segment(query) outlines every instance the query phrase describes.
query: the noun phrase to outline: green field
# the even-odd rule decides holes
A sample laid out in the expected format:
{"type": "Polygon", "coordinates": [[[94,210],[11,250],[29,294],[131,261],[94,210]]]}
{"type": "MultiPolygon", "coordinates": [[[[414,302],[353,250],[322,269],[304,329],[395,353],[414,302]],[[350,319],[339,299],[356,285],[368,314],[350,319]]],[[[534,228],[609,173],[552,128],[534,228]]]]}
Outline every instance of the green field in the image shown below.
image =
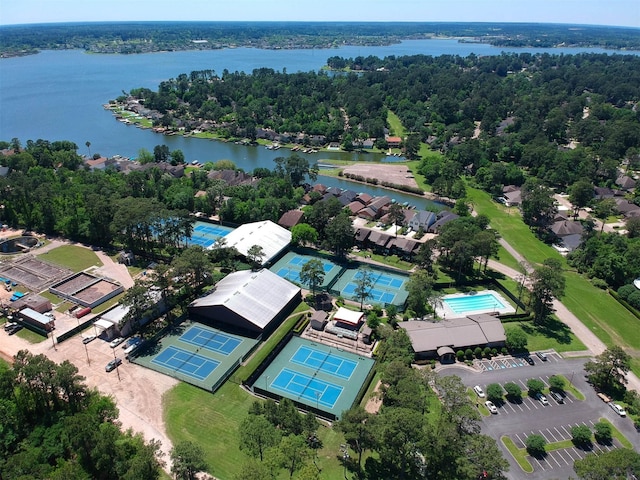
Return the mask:
{"type": "Polygon", "coordinates": [[[528,335],[528,342],[527,347],[529,351],[534,351],[552,349],[558,352],[578,351],[582,351],[586,350],[585,345],[576,337],[568,326],[558,320],[554,316],[543,326],[536,325],[532,322],[512,322],[504,324],[506,332],[516,327],[520,327],[528,335]]]}
{"type": "Polygon", "coordinates": [[[87,248],[70,245],[63,245],[38,256],[44,261],[56,264],[74,271],[79,272],[93,266],[101,267],[102,263],[94,252],[87,248]]]}

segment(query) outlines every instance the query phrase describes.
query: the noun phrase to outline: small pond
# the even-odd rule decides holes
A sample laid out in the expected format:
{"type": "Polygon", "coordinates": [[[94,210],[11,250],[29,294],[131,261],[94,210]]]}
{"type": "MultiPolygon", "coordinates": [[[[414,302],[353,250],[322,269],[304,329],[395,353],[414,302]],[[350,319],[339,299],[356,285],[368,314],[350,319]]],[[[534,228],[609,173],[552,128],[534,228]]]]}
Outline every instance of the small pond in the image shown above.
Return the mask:
{"type": "Polygon", "coordinates": [[[22,236],[20,237],[13,238],[0,241],[0,254],[10,254],[23,253],[27,251],[36,246],[39,242],[38,238],[30,236],[22,236]]]}

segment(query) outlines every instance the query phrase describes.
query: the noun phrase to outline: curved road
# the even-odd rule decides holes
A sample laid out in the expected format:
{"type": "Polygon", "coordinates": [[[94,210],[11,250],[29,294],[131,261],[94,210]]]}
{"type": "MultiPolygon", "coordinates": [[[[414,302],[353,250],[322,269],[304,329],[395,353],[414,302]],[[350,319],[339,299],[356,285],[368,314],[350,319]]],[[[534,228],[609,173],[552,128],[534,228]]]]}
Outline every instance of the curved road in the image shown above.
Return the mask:
{"type": "MultiPolygon", "coordinates": [[[[607,348],[605,344],[556,298],[553,303],[556,316],[571,329],[578,339],[584,343],[593,356],[599,355],[607,348]]],[[[520,277],[523,273],[493,260],[489,260],[488,266],[493,269],[513,279],[520,277]]],[[[527,266],[529,273],[532,269],[521,255],[510,245],[504,239],[500,239],[501,245],[517,260],[527,266]]],[[[627,388],[634,390],[640,393],[640,379],[632,372],[628,372],[627,377],[627,388]]]]}

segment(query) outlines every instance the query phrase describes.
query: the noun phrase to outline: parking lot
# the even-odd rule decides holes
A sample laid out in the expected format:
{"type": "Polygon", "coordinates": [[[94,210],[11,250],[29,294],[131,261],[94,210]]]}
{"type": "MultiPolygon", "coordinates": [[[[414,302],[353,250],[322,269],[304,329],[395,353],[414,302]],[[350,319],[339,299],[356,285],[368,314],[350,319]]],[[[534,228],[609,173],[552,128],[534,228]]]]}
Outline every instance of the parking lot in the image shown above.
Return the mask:
{"type": "MultiPolygon", "coordinates": [[[[611,445],[602,445],[597,443],[593,443],[590,450],[573,447],[551,451],[543,458],[536,458],[528,455],[528,459],[536,471],[546,471],[569,468],[573,469],[573,461],[584,458],[589,453],[604,453],[621,446],[618,442],[614,439],[611,445]]],[[[552,443],[571,439],[571,428],[577,425],[586,425],[593,430],[595,422],[591,421],[585,422],[555,426],[533,431],[527,431],[510,435],[510,437],[514,442],[518,448],[524,448],[527,437],[533,434],[537,434],[543,436],[548,443],[552,443]]],[[[553,473],[554,477],[558,474],[553,473]]]]}
{"type": "MultiPolygon", "coordinates": [[[[481,370],[489,372],[499,370],[513,368],[528,367],[533,366],[528,364],[523,357],[517,357],[507,356],[505,357],[498,357],[491,359],[481,360],[477,362],[478,365],[481,370]]],[[[550,352],[544,352],[548,362],[559,362],[563,358],[557,353],[552,351],[550,352]]],[[[529,357],[533,360],[534,365],[543,363],[543,361],[535,355],[533,354],[529,357]]]]}
{"type": "MultiPolygon", "coordinates": [[[[586,382],[583,367],[588,358],[563,358],[558,353],[546,352],[547,361],[543,361],[532,353],[533,366],[526,362],[524,358],[501,357],[496,359],[476,361],[477,371],[456,367],[449,367],[440,371],[441,375],[458,375],[469,389],[478,384],[486,394],[488,385],[495,383],[503,386],[511,381],[522,389],[522,400],[510,401],[505,398],[502,402],[494,402],[498,413],[483,417],[481,432],[494,438],[510,466],[506,476],[513,480],[546,480],[552,478],[574,478],[573,462],[591,452],[596,453],[620,446],[615,442],[611,445],[601,445],[594,443],[590,452],[573,446],[551,452],[544,458],[527,457],[534,469],[533,473],[525,473],[515,461],[499,439],[506,437],[511,438],[519,448],[523,448],[528,435],[539,434],[545,437],[549,443],[570,439],[572,426],[586,424],[591,428],[602,418],[606,418],[633,443],[636,449],[640,448],[640,436],[633,427],[633,422],[628,418],[621,418],[604,402],[598,397],[592,387],[586,382]],[[547,393],[548,406],[543,405],[540,400],[527,395],[527,379],[539,379],[548,388],[551,375],[562,375],[585,396],[585,400],[578,400],[567,390],[561,404],[547,393]]],[[[480,398],[475,393],[478,406],[483,405],[486,398],[480,398]]]]}

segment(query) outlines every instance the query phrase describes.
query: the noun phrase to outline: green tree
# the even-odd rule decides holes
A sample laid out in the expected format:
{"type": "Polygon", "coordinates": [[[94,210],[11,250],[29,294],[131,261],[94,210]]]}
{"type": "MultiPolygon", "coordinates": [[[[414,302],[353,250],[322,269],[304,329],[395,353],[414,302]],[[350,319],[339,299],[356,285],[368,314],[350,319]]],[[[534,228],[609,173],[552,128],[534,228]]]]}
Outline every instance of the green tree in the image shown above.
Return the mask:
{"type": "Polygon", "coordinates": [[[522,396],[522,390],[520,386],[513,382],[507,382],[503,387],[509,399],[515,401],[520,401],[522,396]]]}
{"type": "Polygon", "coordinates": [[[318,259],[311,259],[302,266],[300,274],[300,278],[301,282],[311,287],[312,295],[315,296],[316,288],[324,282],[325,275],[323,263],[318,259]]]}
{"type": "Polygon", "coordinates": [[[566,281],[562,269],[562,263],[558,260],[553,258],[549,258],[544,261],[542,266],[536,269],[531,276],[532,285],[531,292],[531,304],[534,316],[534,322],[540,324],[546,321],[553,311],[553,300],[564,295],[566,281]]]}
{"type": "Polygon", "coordinates": [[[262,265],[265,254],[264,250],[261,246],[256,244],[250,247],[247,252],[247,258],[250,263],[254,269],[258,268],[262,265]]]}
{"type": "Polygon", "coordinates": [[[574,211],[574,218],[577,218],[580,210],[588,206],[593,199],[594,193],[594,185],[587,179],[581,179],[574,183],[569,190],[569,200],[572,204],[574,211]]]}
{"type": "Polygon", "coordinates": [[[392,203],[389,208],[388,213],[389,219],[394,223],[395,227],[395,235],[397,238],[398,226],[404,226],[405,220],[404,210],[400,204],[396,203],[392,203]]]}
{"type": "Polygon", "coordinates": [[[574,461],[574,470],[581,480],[628,480],[632,474],[637,474],[640,470],[640,454],[632,449],[620,448],[616,448],[610,451],[596,454],[591,452],[582,459],[574,461]]]}
{"type": "Polygon", "coordinates": [[[538,180],[532,177],[528,179],[522,187],[521,192],[522,198],[521,205],[523,221],[540,236],[545,236],[548,228],[552,223],[556,212],[555,202],[551,190],[545,186],[538,180]]]}
{"type": "Polygon", "coordinates": [[[564,388],[566,384],[565,379],[560,376],[556,375],[552,375],[548,380],[551,389],[553,389],[559,391],[564,391],[564,388]]]}
{"type": "Polygon", "coordinates": [[[534,379],[528,379],[526,383],[528,389],[529,395],[533,396],[543,391],[545,387],[545,384],[540,380],[536,378],[532,378],[534,379]]]}
{"type": "Polygon", "coordinates": [[[282,438],[278,451],[278,457],[280,466],[286,469],[289,473],[289,478],[293,478],[294,473],[302,468],[304,464],[311,455],[309,448],[304,438],[300,435],[289,435],[282,438]]]}
{"type": "Polygon", "coordinates": [[[631,358],[620,346],[614,345],[596,357],[594,361],[590,361],[585,364],[584,369],[590,382],[598,389],[608,392],[618,389],[624,389],[624,385],[627,383],[626,374],[630,370],[631,358]]]}
{"type": "Polygon", "coordinates": [[[341,212],[328,222],[325,229],[325,242],[329,248],[335,252],[339,256],[344,256],[347,251],[354,245],[354,232],[351,220],[346,212],[341,212]]]}
{"type": "Polygon", "coordinates": [[[177,480],[195,480],[198,472],[207,470],[208,466],[205,460],[203,449],[198,445],[190,441],[184,440],[175,444],[170,453],[172,464],[171,471],[177,480]]]}
{"type": "Polygon", "coordinates": [[[196,245],[185,248],[172,262],[171,266],[176,277],[184,277],[186,280],[186,285],[195,288],[199,288],[204,282],[206,278],[206,274],[211,271],[212,267],[211,263],[202,247],[196,245]]]}
{"type": "Polygon", "coordinates": [[[267,465],[254,459],[250,459],[249,461],[243,464],[239,472],[234,476],[234,480],[275,480],[276,477],[268,465],[267,465]]]}
{"type": "Polygon", "coordinates": [[[406,289],[408,293],[407,302],[407,308],[415,314],[419,319],[427,315],[429,302],[432,295],[434,293],[433,288],[435,281],[434,277],[425,270],[421,269],[418,269],[411,274],[407,283],[406,289]]]}
{"type": "Polygon", "coordinates": [[[364,305],[364,301],[371,296],[371,291],[375,282],[373,271],[370,268],[366,267],[359,270],[358,274],[354,277],[354,281],[355,285],[354,294],[356,298],[360,300],[360,309],[362,310],[364,305]]]}
{"type": "Polygon", "coordinates": [[[574,425],[571,429],[572,442],[577,446],[587,446],[591,443],[592,433],[590,429],[587,425],[574,425]]]}
{"type": "Polygon", "coordinates": [[[543,436],[536,434],[528,436],[525,442],[526,449],[529,454],[535,457],[542,457],[546,455],[545,447],[547,443],[545,438],[543,436]]]}
{"type": "Polygon", "coordinates": [[[594,216],[601,221],[601,226],[600,233],[602,233],[606,222],[609,217],[617,213],[618,209],[614,199],[608,198],[599,201],[594,204],[594,216]]]}
{"type": "Polygon", "coordinates": [[[488,399],[495,403],[496,402],[502,401],[503,395],[503,390],[499,383],[492,383],[487,386],[486,394],[488,399]]]}
{"type": "Polygon", "coordinates": [[[515,326],[517,327],[509,327],[506,332],[506,345],[511,351],[515,352],[519,352],[527,350],[527,345],[528,339],[527,335],[522,328],[515,326]]]}
{"type": "Polygon", "coordinates": [[[262,415],[250,415],[241,422],[239,430],[240,440],[240,449],[247,452],[254,457],[259,457],[260,461],[263,461],[265,451],[269,448],[277,446],[280,440],[280,435],[275,426],[271,423],[262,415]]]}
{"type": "Polygon", "coordinates": [[[350,409],[343,413],[342,417],[335,424],[335,428],[344,434],[346,441],[351,449],[355,451],[358,455],[358,465],[361,465],[362,456],[365,451],[370,449],[376,444],[373,416],[369,413],[360,405],[355,405],[350,409]]]}
{"type": "Polygon", "coordinates": [[[291,230],[292,244],[304,246],[313,245],[317,244],[319,238],[318,233],[316,229],[310,225],[305,223],[300,223],[300,224],[293,226],[291,230]]]}
{"type": "Polygon", "coordinates": [[[594,424],[594,435],[597,442],[603,444],[611,444],[612,440],[612,429],[611,424],[602,420],[594,424]]]}

